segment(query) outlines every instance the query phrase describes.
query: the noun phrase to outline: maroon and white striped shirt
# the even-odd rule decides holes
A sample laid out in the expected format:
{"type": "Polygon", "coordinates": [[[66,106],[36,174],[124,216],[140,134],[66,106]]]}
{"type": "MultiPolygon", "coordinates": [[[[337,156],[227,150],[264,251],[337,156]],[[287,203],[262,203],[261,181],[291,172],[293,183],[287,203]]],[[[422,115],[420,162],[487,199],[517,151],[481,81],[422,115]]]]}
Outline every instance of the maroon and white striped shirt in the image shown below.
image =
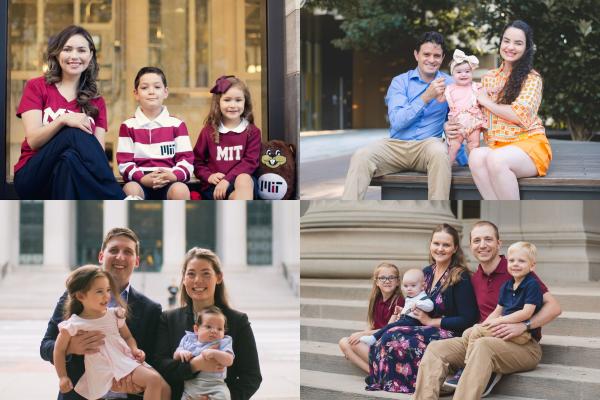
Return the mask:
{"type": "Polygon", "coordinates": [[[140,107],[138,107],[133,118],[128,119],[121,124],[117,152],[117,161],[119,165],[119,170],[125,181],[140,181],[144,174],[162,168],[170,169],[174,173],[178,180],[184,182],[189,180],[193,172],[193,163],[194,157],[186,125],[179,119],[169,115],[167,108],[163,105],[163,109],[157,118],[150,120],[142,111],[140,107]]]}

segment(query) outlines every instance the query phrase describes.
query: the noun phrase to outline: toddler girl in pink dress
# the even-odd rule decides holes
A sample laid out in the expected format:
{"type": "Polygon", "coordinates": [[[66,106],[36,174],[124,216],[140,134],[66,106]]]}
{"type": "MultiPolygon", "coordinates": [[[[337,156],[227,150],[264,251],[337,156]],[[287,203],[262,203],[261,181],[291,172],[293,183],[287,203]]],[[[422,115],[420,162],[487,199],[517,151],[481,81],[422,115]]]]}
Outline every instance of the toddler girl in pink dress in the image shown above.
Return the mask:
{"type": "Polygon", "coordinates": [[[480,136],[480,132],[486,125],[487,121],[477,101],[476,96],[477,92],[481,89],[481,85],[472,81],[472,71],[478,67],[479,63],[478,59],[474,55],[468,56],[460,50],[456,49],[453,55],[453,59],[450,64],[450,71],[455,83],[446,86],[445,96],[449,106],[449,120],[454,120],[461,124],[465,130],[464,136],[459,136],[453,139],[448,139],[450,164],[452,165],[461,146],[463,140],[467,139],[467,147],[469,151],[475,148],[479,147],[480,136]]]}
{"type": "Polygon", "coordinates": [[[113,379],[118,380],[132,373],[132,382],[144,389],[143,400],[170,400],[170,388],[157,372],[144,363],[145,354],[138,346],[125,322],[126,305],[122,301],[110,274],[96,266],[88,265],[79,268],[72,272],[66,281],[68,297],[65,307],[65,320],[58,325],[59,333],[55,345],[53,357],[56,370],[60,380],[59,384],[62,394],[73,390],[86,399],[97,399],[103,397],[112,387],[113,379]],[[70,340],[79,330],[100,331],[105,335],[104,344],[97,353],[85,355],[84,359],[85,371],[75,386],[67,375],[66,362],[66,353],[70,340]],[[107,307],[112,297],[120,307],[107,307]]]}

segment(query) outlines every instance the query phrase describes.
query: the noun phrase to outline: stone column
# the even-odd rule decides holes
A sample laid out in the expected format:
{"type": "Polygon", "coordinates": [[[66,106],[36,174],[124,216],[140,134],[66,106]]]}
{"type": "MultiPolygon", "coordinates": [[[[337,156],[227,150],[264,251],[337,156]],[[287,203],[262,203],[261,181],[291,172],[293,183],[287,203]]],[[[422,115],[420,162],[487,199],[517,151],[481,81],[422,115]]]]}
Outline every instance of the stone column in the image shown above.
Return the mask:
{"type": "Polygon", "coordinates": [[[19,265],[19,236],[20,232],[19,219],[19,209],[20,203],[17,201],[11,201],[8,200],[0,202],[0,221],[4,221],[0,225],[0,268],[4,265],[5,262],[9,262],[10,266],[15,267],[19,265]]]}
{"type": "Polygon", "coordinates": [[[503,252],[514,242],[523,240],[535,244],[538,250],[536,273],[546,281],[573,282],[585,282],[600,279],[600,201],[574,201],[534,201],[504,202],[482,202],[482,219],[488,219],[498,225],[503,245],[503,252]]]}
{"type": "Polygon", "coordinates": [[[289,266],[299,266],[300,236],[300,201],[274,201],[272,204],[273,238],[273,263],[276,267],[280,267],[284,263],[289,266]]]}
{"type": "Polygon", "coordinates": [[[104,209],[103,216],[103,237],[109,231],[113,228],[118,227],[128,227],[128,201],[114,200],[108,200],[104,201],[103,208],[104,209]]]}
{"type": "Polygon", "coordinates": [[[216,240],[217,253],[221,260],[223,269],[230,271],[242,271],[247,269],[246,216],[246,201],[230,201],[228,202],[218,202],[217,207],[217,242],[216,240]]]}
{"type": "Polygon", "coordinates": [[[75,260],[75,249],[76,243],[75,236],[74,213],[75,203],[72,201],[44,201],[43,248],[43,267],[45,271],[51,270],[62,271],[69,271],[75,260]]]}
{"type": "Polygon", "coordinates": [[[423,267],[428,262],[431,231],[437,224],[448,223],[460,230],[460,225],[450,210],[450,203],[441,201],[355,201],[312,201],[301,221],[301,277],[332,278],[366,278],[370,276],[374,267],[382,260],[392,261],[401,268],[423,267]]]}
{"type": "Polygon", "coordinates": [[[170,275],[178,273],[186,251],[185,245],[186,239],[186,226],[185,201],[163,201],[163,261],[162,272],[167,273],[170,275]]]}

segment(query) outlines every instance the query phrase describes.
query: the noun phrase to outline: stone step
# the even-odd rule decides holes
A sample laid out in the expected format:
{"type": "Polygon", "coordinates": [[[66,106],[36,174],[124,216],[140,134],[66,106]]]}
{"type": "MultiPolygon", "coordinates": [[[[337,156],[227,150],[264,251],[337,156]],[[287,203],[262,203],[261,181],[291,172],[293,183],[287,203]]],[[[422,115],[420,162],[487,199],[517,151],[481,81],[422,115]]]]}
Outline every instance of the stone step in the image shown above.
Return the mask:
{"type": "Polygon", "coordinates": [[[355,332],[363,330],[366,328],[366,322],[342,320],[321,319],[307,318],[301,317],[300,322],[300,340],[323,342],[336,343],[343,337],[345,337],[355,332]]]}
{"type": "Polygon", "coordinates": [[[368,300],[371,291],[372,285],[371,281],[367,280],[343,280],[321,279],[301,279],[300,289],[302,298],[320,298],[329,299],[352,300],[368,300]]]}
{"type": "MultiPolygon", "coordinates": [[[[377,398],[405,400],[409,400],[412,396],[407,394],[390,393],[382,391],[373,392],[364,390],[365,385],[363,377],[333,373],[319,372],[301,369],[300,375],[301,397],[304,400],[319,400],[323,399],[332,400],[364,400],[377,398]]],[[[541,400],[539,398],[508,396],[492,393],[485,399],[492,400],[541,400]]],[[[451,397],[445,397],[447,400],[451,397]]]]}
{"type": "MultiPolygon", "coordinates": [[[[565,366],[570,366],[590,368],[600,368],[600,338],[585,338],[550,336],[542,338],[542,346],[543,354],[541,364],[559,364],[565,366]]],[[[301,341],[300,347],[301,355],[301,365],[303,369],[317,370],[350,375],[364,376],[364,372],[351,363],[344,360],[344,356],[336,343],[331,343],[307,341],[301,341]]]]}
{"type": "Polygon", "coordinates": [[[301,317],[345,320],[357,320],[366,322],[367,318],[368,302],[360,300],[317,299],[312,299],[300,298],[300,313],[301,317]]]}
{"type": "Polygon", "coordinates": [[[598,399],[600,391],[600,369],[557,365],[555,364],[540,364],[535,370],[504,376],[494,389],[493,392],[505,395],[516,396],[532,396],[550,400],[581,399],[598,399]]]}
{"type": "MultiPolygon", "coordinates": [[[[330,299],[345,300],[361,300],[367,302],[370,295],[372,285],[370,280],[301,279],[301,298],[308,298],[330,299]]],[[[600,308],[600,282],[586,282],[588,283],[574,284],[566,286],[558,284],[548,284],[550,292],[556,297],[564,311],[597,312],[600,308]]]]}
{"type": "Polygon", "coordinates": [[[554,286],[550,285],[549,290],[557,299],[563,311],[596,312],[600,311],[600,282],[588,282],[583,284],[565,286],[557,285],[554,286]]]}
{"type": "MultiPolygon", "coordinates": [[[[350,320],[359,321],[366,325],[366,312],[368,305],[366,301],[350,300],[301,298],[300,303],[300,317],[341,320],[350,320]]],[[[591,337],[596,336],[600,329],[600,313],[567,311],[563,311],[561,315],[555,320],[543,328],[543,332],[547,334],[569,336],[578,336],[591,337]]]]}

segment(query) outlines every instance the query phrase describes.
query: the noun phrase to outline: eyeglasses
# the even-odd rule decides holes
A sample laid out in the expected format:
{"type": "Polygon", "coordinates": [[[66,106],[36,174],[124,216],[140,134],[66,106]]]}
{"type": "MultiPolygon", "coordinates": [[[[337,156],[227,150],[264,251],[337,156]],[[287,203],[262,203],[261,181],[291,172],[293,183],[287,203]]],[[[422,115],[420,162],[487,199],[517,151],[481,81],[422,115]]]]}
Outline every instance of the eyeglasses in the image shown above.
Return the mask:
{"type": "Polygon", "coordinates": [[[380,276],[375,279],[381,283],[383,283],[387,281],[393,282],[397,280],[398,278],[398,276],[380,276]]]}

